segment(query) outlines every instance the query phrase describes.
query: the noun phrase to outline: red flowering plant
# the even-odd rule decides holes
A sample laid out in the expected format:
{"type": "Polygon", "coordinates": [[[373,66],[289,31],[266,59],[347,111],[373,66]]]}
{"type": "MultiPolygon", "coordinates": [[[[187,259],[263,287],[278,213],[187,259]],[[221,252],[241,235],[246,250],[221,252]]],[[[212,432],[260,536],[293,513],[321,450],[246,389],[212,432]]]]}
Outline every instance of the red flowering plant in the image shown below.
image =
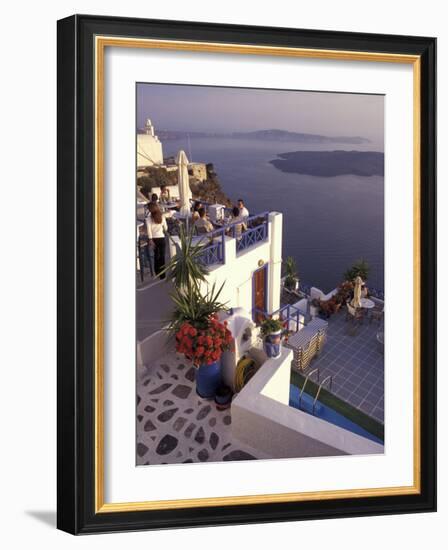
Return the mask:
{"type": "Polygon", "coordinates": [[[171,295],[176,307],[170,327],[175,336],[176,344],[176,351],[183,354],[198,367],[204,364],[210,365],[219,360],[224,351],[233,347],[233,338],[226,321],[222,322],[218,320],[218,313],[227,309],[218,299],[223,287],[216,291],[214,284],[204,297],[197,287],[191,286],[187,289],[177,290],[171,295]]]}
{"type": "Polygon", "coordinates": [[[353,291],[354,287],[354,283],[351,281],[343,281],[338,287],[338,291],[336,296],[340,299],[340,303],[343,303],[347,301],[353,291]]]}
{"type": "Polygon", "coordinates": [[[192,324],[188,322],[184,322],[176,334],[176,351],[185,355],[187,359],[191,360],[196,367],[205,364],[209,365],[219,360],[222,354],[225,350],[230,349],[233,343],[233,338],[231,333],[227,326],[227,321],[221,322],[218,320],[216,314],[208,319],[208,324],[206,328],[197,328],[192,324]]]}

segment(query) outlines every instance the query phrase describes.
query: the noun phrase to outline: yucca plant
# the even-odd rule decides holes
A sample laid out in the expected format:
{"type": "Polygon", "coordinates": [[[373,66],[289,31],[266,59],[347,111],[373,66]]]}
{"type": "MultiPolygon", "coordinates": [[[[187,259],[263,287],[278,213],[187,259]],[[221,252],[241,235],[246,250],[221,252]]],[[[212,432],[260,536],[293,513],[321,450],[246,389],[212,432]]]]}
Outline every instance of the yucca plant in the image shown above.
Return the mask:
{"type": "Polygon", "coordinates": [[[289,256],[284,262],[285,274],[285,287],[289,290],[295,290],[297,281],[298,281],[298,277],[296,263],[293,257],[289,256]]]}
{"type": "Polygon", "coordinates": [[[198,287],[194,285],[187,286],[182,289],[175,287],[174,291],[171,295],[175,308],[169,326],[169,330],[176,333],[184,323],[188,323],[198,329],[206,329],[210,322],[210,320],[220,312],[227,309],[226,303],[220,302],[219,297],[224,286],[224,282],[218,290],[214,283],[205,295],[202,295],[198,287]]]}
{"type": "Polygon", "coordinates": [[[178,291],[186,293],[192,288],[198,290],[201,282],[205,282],[208,272],[208,268],[200,261],[200,257],[203,252],[203,245],[193,244],[193,237],[194,235],[193,228],[187,229],[181,224],[179,235],[179,241],[175,243],[177,250],[175,254],[166,265],[162,273],[166,273],[171,280],[178,291]]]}
{"type": "Polygon", "coordinates": [[[360,259],[354,263],[344,274],[344,280],[353,282],[359,275],[363,281],[367,281],[370,270],[370,267],[366,260],[360,259]]]}

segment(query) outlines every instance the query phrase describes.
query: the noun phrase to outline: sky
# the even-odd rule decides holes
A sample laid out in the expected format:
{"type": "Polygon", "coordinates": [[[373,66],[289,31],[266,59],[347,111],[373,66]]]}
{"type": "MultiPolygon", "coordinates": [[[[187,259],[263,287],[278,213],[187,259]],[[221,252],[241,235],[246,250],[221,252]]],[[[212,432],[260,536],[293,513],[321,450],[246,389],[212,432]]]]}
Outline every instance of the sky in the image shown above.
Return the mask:
{"type": "Polygon", "coordinates": [[[276,129],[333,136],[360,136],[382,144],[384,133],[384,96],[373,95],[292,91],[288,90],[275,90],[139,83],[137,87],[137,127],[142,128],[147,118],[151,119],[156,129],[189,131],[226,132],[251,131],[266,129],[276,129]]]}

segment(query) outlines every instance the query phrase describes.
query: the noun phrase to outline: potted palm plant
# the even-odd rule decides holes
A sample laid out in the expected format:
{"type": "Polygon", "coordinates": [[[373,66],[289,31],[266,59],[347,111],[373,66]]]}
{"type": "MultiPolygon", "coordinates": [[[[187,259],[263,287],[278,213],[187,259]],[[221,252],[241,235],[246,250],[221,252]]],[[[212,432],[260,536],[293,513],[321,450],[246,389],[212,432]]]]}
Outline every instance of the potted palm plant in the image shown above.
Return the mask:
{"type": "Polygon", "coordinates": [[[221,386],[222,381],[220,360],[223,352],[233,347],[233,338],[226,321],[222,322],[218,319],[218,314],[226,309],[225,304],[219,301],[219,296],[222,290],[223,284],[217,291],[214,284],[206,294],[202,295],[198,288],[191,285],[181,290],[176,288],[172,296],[175,305],[175,309],[169,329],[175,334],[176,346],[176,351],[185,355],[187,359],[191,361],[196,368],[196,390],[199,396],[205,398],[214,398],[217,390],[221,386]]]}
{"type": "Polygon", "coordinates": [[[289,256],[286,259],[284,263],[285,270],[285,274],[284,285],[286,289],[290,291],[294,291],[298,289],[299,283],[299,279],[298,277],[296,263],[293,257],[289,256]]]}
{"type": "Polygon", "coordinates": [[[194,232],[192,228],[188,229],[181,225],[179,231],[178,241],[172,241],[176,249],[176,254],[169,260],[161,274],[167,274],[168,278],[180,292],[188,292],[190,288],[194,288],[199,289],[201,282],[205,282],[208,269],[200,260],[204,250],[202,245],[193,243],[194,232]]]}
{"type": "Polygon", "coordinates": [[[269,317],[264,320],[261,324],[260,330],[263,338],[263,345],[265,353],[269,357],[278,357],[281,352],[281,341],[282,335],[284,328],[282,321],[279,319],[274,319],[269,317]]]}
{"type": "Polygon", "coordinates": [[[224,284],[218,289],[213,285],[209,291],[204,294],[201,289],[206,283],[207,267],[200,261],[204,247],[193,243],[193,230],[180,226],[179,241],[174,242],[176,253],[167,264],[164,271],[173,284],[174,291],[170,294],[175,306],[169,327],[170,331],[175,335],[176,345],[176,350],[190,360],[196,368],[196,389],[199,396],[206,398],[213,398],[217,389],[221,384],[221,373],[220,360],[222,353],[233,345],[233,338],[225,322],[221,323],[218,319],[218,314],[228,308],[219,299],[224,284]]]}
{"type": "Polygon", "coordinates": [[[356,277],[360,276],[364,283],[368,278],[370,270],[370,267],[366,260],[362,259],[358,259],[344,274],[344,281],[355,282],[356,277]]]}

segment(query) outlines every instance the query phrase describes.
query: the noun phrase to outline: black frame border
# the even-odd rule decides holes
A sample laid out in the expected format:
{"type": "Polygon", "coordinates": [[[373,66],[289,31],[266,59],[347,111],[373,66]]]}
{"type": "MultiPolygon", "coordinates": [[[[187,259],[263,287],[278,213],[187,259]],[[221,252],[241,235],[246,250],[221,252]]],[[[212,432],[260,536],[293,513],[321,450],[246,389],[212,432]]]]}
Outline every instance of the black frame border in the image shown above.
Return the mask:
{"type": "Polygon", "coordinates": [[[58,232],[57,297],[58,301],[57,452],[57,528],[73,534],[218,525],[239,524],[436,511],[436,42],[435,38],[204,23],[78,15],[58,21],[57,67],[58,71],[57,107],[58,123],[58,232]],[[94,267],[95,191],[94,140],[94,41],[96,35],[259,45],[416,55],[421,59],[421,342],[421,494],[279,503],[237,505],[165,510],[95,513],[94,352],[94,267]]]}

